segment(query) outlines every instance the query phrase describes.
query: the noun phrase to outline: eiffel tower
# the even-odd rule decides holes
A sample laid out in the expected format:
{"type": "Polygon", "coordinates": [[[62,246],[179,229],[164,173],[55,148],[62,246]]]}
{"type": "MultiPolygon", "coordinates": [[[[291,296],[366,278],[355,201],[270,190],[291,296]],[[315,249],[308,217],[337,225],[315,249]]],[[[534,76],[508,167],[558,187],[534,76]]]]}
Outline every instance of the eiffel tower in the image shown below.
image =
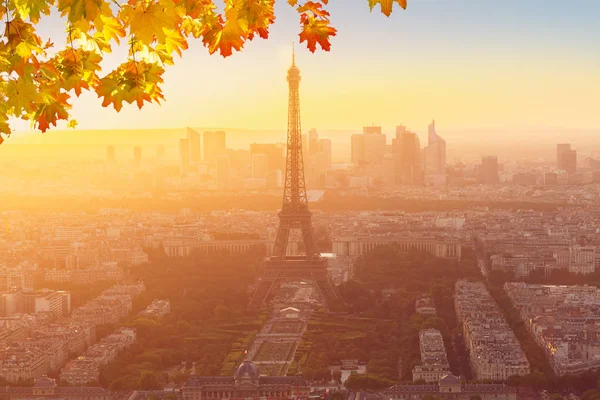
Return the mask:
{"type": "Polygon", "coordinates": [[[280,222],[272,255],[266,258],[263,265],[264,271],[258,282],[256,289],[251,299],[249,308],[256,309],[261,307],[273,289],[277,288],[284,281],[305,280],[314,282],[326,304],[338,297],[327,271],[327,261],[321,257],[316,248],[314,240],[311,219],[312,214],[309,210],[305,184],[301,132],[299,94],[300,72],[295,63],[295,56],[292,55],[292,65],[287,72],[287,81],[289,85],[289,96],[285,184],[282,208],[279,214],[280,222]],[[287,249],[290,232],[293,228],[301,231],[305,250],[305,255],[291,256],[287,255],[287,249]]]}

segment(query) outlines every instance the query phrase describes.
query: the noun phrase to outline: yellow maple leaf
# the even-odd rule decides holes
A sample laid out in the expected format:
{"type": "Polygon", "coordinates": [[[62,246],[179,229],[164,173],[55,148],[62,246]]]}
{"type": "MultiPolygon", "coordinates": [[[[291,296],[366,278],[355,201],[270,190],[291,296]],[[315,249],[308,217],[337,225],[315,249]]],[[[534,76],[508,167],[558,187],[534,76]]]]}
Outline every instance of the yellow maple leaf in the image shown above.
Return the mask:
{"type": "Polygon", "coordinates": [[[33,42],[29,41],[25,42],[25,41],[20,43],[16,46],[15,51],[18,55],[25,59],[30,59],[28,58],[32,57],[36,52],[37,54],[42,53],[42,48],[37,45],[33,42]]]}
{"type": "Polygon", "coordinates": [[[195,38],[199,38],[203,34],[204,26],[199,19],[196,19],[186,15],[183,17],[181,25],[182,30],[185,36],[191,35],[195,38]]]}
{"type": "Polygon", "coordinates": [[[155,40],[160,43],[165,43],[166,37],[165,30],[174,29],[179,18],[175,10],[175,6],[173,2],[160,2],[144,0],[137,0],[134,5],[128,4],[124,5],[119,15],[126,23],[129,27],[131,35],[145,44],[150,44],[155,40]]]}
{"type": "Polygon", "coordinates": [[[21,19],[25,19],[29,18],[32,23],[36,24],[39,22],[41,15],[50,15],[50,5],[48,1],[44,0],[12,0],[12,5],[13,3],[15,9],[18,13],[21,19]]]}
{"type": "Polygon", "coordinates": [[[27,113],[31,111],[40,98],[36,84],[32,80],[21,77],[17,79],[12,79],[7,81],[5,87],[5,93],[10,102],[12,110],[12,114],[16,116],[20,116],[24,113],[27,113]]]}
{"type": "Polygon", "coordinates": [[[212,0],[174,0],[174,3],[180,8],[182,12],[182,16],[187,16],[193,19],[201,18],[207,15],[215,13],[216,7],[212,0]]]}
{"type": "Polygon", "coordinates": [[[108,107],[112,103],[114,108],[117,112],[121,110],[123,101],[119,95],[120,84],[117,77],[109,75],[109,76],[102,78],[96,88],[96,92],[99,98],[104,98],[102,105],[104,107],[108,107]]]}
{"type": "Polygon", "coordinates": [[[134,46],[136,49],[135,54],[135,58],[138,60],[153,64],[170,65],[174,65],[172,56],[171,58],[171,53],[167,52],[165,45],[157,45],[153,47],[138,43],[134,46]]]}
{"type": "Polygon", "coordinates": [[[176,30],[168,29],[164,30],[165,36],[165,42],[164,44],[167,55],[171,55],[174,51],[180,56],[182,56],[182,51],[188,48],[188,44],[186,39],[182,35],[180,31],[176,30]]]}
{"type": "Polygon", "coordinates": [[[240,19],[236,9],[232,7],[225,12],[227,20],[222,24],[218,25],[204,35],[203,40],[204,44],[208,47],[210,55],[219,50],[223,57],[231,56],[233,49],[238,51],[242,49],[248,33],[248,23],[245,19],[240,19]]]}
{"type": "Polygon", "coordinates": [[[74,90],[76,95],[80,96],[82,89],[88,89],[98,83],[99,79],[96,72],[100,71],[100,63],[102,59],[101,55],[92,51],[87,51],[82,48],[64,50],[58,53],[56,57],[57,69],[60,73],[62,81],[62,86],[66,91],[74,90]]]}
{"type": "Polygon", "coordinates": [[[261,38],[268,38],[268,27],[275,21],[274,4],[274,0],[243,0],[241,8],[238,13],[238,17],[246,20],[248,24],[248,35],[249,39],[252,39],[255,32],[258,33],[261,38]]]}
{"type": "Polygon", "coordinates": [[[40,53],[42,52],[42,40],[35,33],[35,27],[31,24],[24,21],[19,17],[17,17],[7,23],[6,26],[5,35],[7,39],[6,44],[6,48],[7,52],[15,51],[21,58],[30,58],[33,52],[40,53]]]}
{"type": "Polygon", "coordinates": [[[96,30],[94,37],[98,39],[101,38],[108,44],[113,39],[118,45],[121,38],[125,37],[125,30],[122,24],[118,19],[111,15],[101,14],[94,22],[94,26],[96,30]]]}
{"type": "Polygon", "coordinates": [[[369,6],[372,11],[376,4],[380,4],[381,11],[384,15],[388,16],[392,13],[393,5],[394,3],[398,3],[403,9],[407,9],[407,0],[369,0],[369,6]]]}
{"type": "Polygon", "coordinates": [[[43,93],[42,100],[38,105],[31,118],[35,128],[39,129],[40,131],[45,132],[51,125],[56,126],[58,120],[68,120],[69,115],[67,110],[71,108],[70,104],[67,102],[70,96],[66,93],[60,92],[60,88],[54,87],[52,88],[47,88],[43,93]]]}
{"type": "Polygon", "coordinates": [[[69,22],[76,23],[83,19],[88,20],[94,20],[100,13],[104,3],[104,0],[58,0],[57,6],[62,16],[67,15],[69,22]]]}
{"type": "Polygon", "coordinates": [[[120,111],[124,102],[131,103],[136,102],[139,108],[143,107],[144,102],[154,102],[159,103],[164,97],[160,88],[158,85],[163,82],[162,76],[164,69],[156,64],[148,63],[144,61],[135,61],[131,60],[122,64],[102,79],[96,88],[97,95],[104,98],[102,105],[106,107],[112,104],[116,111],[120,111]]]}
{"type": "Polygon", "coordinates": [[[67,122],[67,128],[70,128],[75,129],[78,124],[77,120],[73,119],[72,119],[67,122]]]}

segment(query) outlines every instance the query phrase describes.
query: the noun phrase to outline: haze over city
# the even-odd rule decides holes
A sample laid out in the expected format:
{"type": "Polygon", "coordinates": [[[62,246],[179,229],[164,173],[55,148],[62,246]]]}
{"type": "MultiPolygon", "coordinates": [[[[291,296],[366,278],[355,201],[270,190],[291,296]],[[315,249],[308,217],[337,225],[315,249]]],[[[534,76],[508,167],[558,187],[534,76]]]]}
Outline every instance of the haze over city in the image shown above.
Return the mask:
{"type": "Polygon", "coordinates": [[[215,15],[209,0],[51,1],[7,1],[0,11],[6,14],[5,34],[0,41],[0,86],[0,133],[0,400],[600,400],[600,66],[600,2],[588,0],[466,1],[418,0],[330,2],[324,0],[277,3],[269,40],[246,41],[242,51],[222,60],[221,56],[252,36],[265,36],[273,5],[271,0],[229,0],[222,10],[228,22],[215,15]],[[37,22],[48,4],[62,10],[69,36],[80,30],[88,48],[67,40],[67,49],[51,62],[35,57],[46,50],[32,34],[64,36],[64,24],[56,9],[37,22]],[[198,34],[215,54],[208,56],[198,40],[165,74],[163,106],[156,105],[164,60],[186,47],[183,34],[198,34]],[[82,87],[93,85],[108,106],[86,90],[70,110],[63,100],[82,87]],[[117,34],[124,42],[111,54],[89,47],[117,34]],[[110,69],[127,60],[106,78],[95,78],[94,57],[104,53],[103,67],[110,69]],[[4,115],[18,115],[46,132],[34,131],[4,115]],[[55,117],[66,122],[52,128],[55,117]]]}

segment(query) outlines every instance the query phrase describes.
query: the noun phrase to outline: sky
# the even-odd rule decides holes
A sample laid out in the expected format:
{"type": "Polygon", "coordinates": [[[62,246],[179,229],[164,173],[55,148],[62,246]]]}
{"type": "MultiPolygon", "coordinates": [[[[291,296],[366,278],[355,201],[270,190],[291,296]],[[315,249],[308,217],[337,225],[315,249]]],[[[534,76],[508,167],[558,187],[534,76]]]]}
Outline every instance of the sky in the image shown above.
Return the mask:
{"type": "MultiPolygon", "coordinates": [[[[358,130],[365,125],[381,125],[388,130],[399,124],[423,131],[434,117],[439,130],[487,128],[513,130],[533,128],[600,129],[600,0],[410,0],[406,12],[396,6],[389,19],[375,10],[370,14],[367,0],[331,0],[328,7],[338,34],[332,41],[331,52],[318,51],[313,55],[302,45],[296,44],[296,61],[301,71],[301,114],[304,128],[358,130]]],[[[126,106],[119,114],[111,108],[104,109],[95,93],[86,93],[74,101],[73,114],[81,129],[134,129],[194,126],[251,129],[285,129],[287,110],[287,84],[284,76],[291,60],[291,43],[298,40],[299,26],[297,13],[284,1],[279,0],[276,7],[276,20],[268,40],[257,39],[247,42],[243,51],[225,59],[218,55],[209,55],[200,40],[190,40],[190,49],[167,70],[163,89],[167,101],[161,105],[148,105],[140,111],[134,106],[126,106]]],[[[41,22],[40,33],[59,42],[64,36],[64,22],[53,16],[41,22]]],[[[104,67],[116,66],[126,59],[125,49],[118,49],[105,58],[104,67]]],[[[15,128],[28,130],[28,125],[19,123],[15,128]]]]}

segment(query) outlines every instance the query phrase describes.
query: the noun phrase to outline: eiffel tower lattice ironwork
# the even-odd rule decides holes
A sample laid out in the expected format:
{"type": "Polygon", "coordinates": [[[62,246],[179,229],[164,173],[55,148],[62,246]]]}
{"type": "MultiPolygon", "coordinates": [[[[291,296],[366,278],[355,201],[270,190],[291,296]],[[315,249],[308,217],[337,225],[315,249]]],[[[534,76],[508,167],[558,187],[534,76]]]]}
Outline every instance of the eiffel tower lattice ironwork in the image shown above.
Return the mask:
{"type": "Polygon", "coordinates": [[[286,168],[284,192],[282,208],[279,216],[280,222],[272,254],[264,260],[264,271],[258,282],[257,286],[250,302],[249,308],[257,309],[261,307],[273,289],[279,286],[282,281],[307,280],[315,283],[325,302],[330,304],[338,295],[329,277],[327,270],[327,260],[323,259],[316,249],[307,197],[305,183],[302,147],[299,94],[300,72],[295,63],[295,58],[293,55],[292,64],[287,73],[287,79],[289,86],[289,98],[287,140],[286,168]],[[292,229],[301,230],[305,251],[305,255],[291,256],[287,254],[289,236],[292,229]]]}

